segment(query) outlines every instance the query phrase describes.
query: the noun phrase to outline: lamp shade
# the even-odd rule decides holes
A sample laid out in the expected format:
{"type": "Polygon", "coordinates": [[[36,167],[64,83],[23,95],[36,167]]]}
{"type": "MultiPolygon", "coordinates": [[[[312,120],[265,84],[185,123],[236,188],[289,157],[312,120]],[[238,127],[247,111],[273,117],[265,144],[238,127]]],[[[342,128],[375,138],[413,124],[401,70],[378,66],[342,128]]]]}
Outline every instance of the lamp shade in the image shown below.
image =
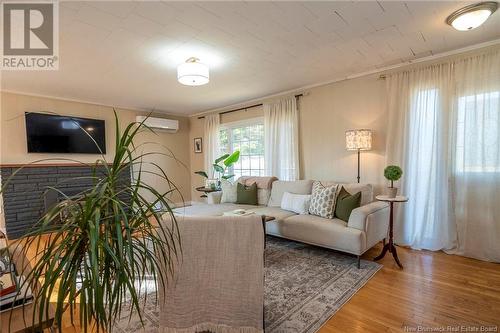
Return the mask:
{"type": "Polygon", "coordinates": [[[354,130],[350,130],[346,131],[346,150],[370,150],[372,146],[372,131],[368,129],[356,129],[354,130]]]}
{"type": "Polygon", "coordinates": [[[446,22],[452,26],[456,29],[460,31],[465,31],[475,29],[481,25],[497,10],[498,6],[497,2],[493,1],[487,1],[485,2],[475,3],[459,9],[447,17],[446,22]]]}
{"type": "Polygon", "coordinates": [[[177,69],[177,77],[179,82],[184,85],[195,86],[203,85],[209,82],[209,70],[208,66],[204,64],[199,62],[199,59],[195,58],[189,58],[186,62],[179,65],[177,69]]]}

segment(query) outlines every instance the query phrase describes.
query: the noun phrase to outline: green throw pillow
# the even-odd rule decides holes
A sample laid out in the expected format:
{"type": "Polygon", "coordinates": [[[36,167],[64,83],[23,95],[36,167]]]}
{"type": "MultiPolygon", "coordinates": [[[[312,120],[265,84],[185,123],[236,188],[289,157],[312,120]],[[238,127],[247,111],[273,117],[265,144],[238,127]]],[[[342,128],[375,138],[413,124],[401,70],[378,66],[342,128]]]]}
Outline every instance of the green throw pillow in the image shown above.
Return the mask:
{"type": "Polygon", "coordinates": [[[246,186],[238,182],[237,187],[237,198],[236,203],[239,204],[257,205],[257,185],[258,184],[254,183],[250,186],[246,186]]]}
{"type": "Polygon", "coordinates": [[[336,217],[346,222],[348,222],[349,217],[353,209],[360,207],[361,199],[361,192],[355,193],[357,194],[352,195],[348,192],[342,187],[339,194],[338,193],[337,200],[335,210],[335,217],[336,217]]]}

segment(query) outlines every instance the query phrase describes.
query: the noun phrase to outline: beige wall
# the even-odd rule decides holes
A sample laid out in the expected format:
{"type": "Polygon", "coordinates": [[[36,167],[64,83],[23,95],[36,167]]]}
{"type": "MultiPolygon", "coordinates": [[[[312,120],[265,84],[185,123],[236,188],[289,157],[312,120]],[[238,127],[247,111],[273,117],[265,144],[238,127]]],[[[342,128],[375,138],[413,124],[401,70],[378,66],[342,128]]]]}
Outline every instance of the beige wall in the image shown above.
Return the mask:
{"type": "Polygon", "coordinates": [[[386,128],[387,124],[385,86],[385,82],[376,75],[354,79],[343,81],[311,89],[307,95],[301,98],[299,115],[300,129],[299,149],[300,153],[301,177],[308,179],[331,180],[342,182],[355,182],[357,174],[357,159],[356,152],[345,150],[345,130],[366,128],[373,130],[373,138],[372,151],[361,152],[361,182],[371,183],[375,185],[384,185],[383,171],[385,160],[386,128]]]}
{"type": "MultiPolygon", "coordinates": [[[[23,164],[42,159],[68,158],[88,163],[94,162],[100,156],[84,154],[39,154],[27,153],[27,149],[24,112],[37,111],[47,111],[65,115],[101,119],[106,120],[106,160],[111,161],[114,155],[115,129],[113,111],[111,107],[39,97],[1,92],[0,144],[1,142],[0,158],[1,164],[23,164]]],[[[190,201],[189,155],[188,151],[189,122],[188,118],[168,116],[168,118],[178,119],[180,123],[180,130],[174,134],[163,132],[140,134],[135,144],[146,144],[143,146],[144,151],[155,151],[172,155],[177,159],[161,156],[151,156],[145,159],[145,162],[154,162],[159,164],[180,190],[184,200],[190,201]],[[146,142],[156,142],[155,146],[146,142]]],[[[143,113],[133,110],[117,109],[121,129],[125,128],[129,123],[135,121],[135,116],[143,113]]],[[[159,182],[157,177],[146,176],[145,180],[150,184],[155,186],[159,191],[165,191],[167,185],[159,182]]],[[[58,160],[60,161],[48,161],[44,163],[70,163],[71,161],[58,160]]],[[[180,195],[173,196],[171,201],[180,202],[180,195]]],[[[167,115],[158,115],[163,118],[167,115]]]]}
{"type": "MultiPolygon", "coordinates": [[[[384,185],[383,171],[385,160],[386,124],[387,126],[385,85],[383,80],[378,79],[378,74],[355,79],[343,81],[311,89],[299,100],[299,148],[301,171],[301,179],[333,180],[344,182],[356,182],[357,157],[355,152],[347,151],[345,147],[345,131],[349,129],[362,128],[372,129],[374,133],[373,150],[361,154],[361,181],[374,184],[378,193],[384,185]]],[[[225,123],[258,117],[263,115],[262,106],[246,110],[223,115],[220,123],[225,123]]],[[[190,120],[190,139],[197,137],[203,137],[203,120],[193,116],[190,120]]],[[[191,171],[203,170],[203,154],[197,154],[191,153],[191,171]]],[[[192,174],[192,187],[203,185],[203,178],[192,174]]],[[[193,190],[192,200],[199,200],[199,193],[193,190]]]]}

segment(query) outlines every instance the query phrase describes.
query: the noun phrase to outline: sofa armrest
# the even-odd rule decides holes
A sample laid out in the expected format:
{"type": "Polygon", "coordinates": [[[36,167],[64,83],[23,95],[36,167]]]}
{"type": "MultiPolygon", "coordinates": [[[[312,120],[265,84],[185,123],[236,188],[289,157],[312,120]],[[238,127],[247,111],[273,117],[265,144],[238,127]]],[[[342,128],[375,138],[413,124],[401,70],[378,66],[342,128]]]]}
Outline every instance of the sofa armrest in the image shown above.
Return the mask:
{"type": "Polygon", "coordinates": [[[369,219],[376,223],[379,221],[386,226],[388,224],[389,214],[389,206],[387,202],[376,201],[357,208],[352,211],[349,218],[347,226],[351,228],[359,229],[366,232],[369,219]]]}

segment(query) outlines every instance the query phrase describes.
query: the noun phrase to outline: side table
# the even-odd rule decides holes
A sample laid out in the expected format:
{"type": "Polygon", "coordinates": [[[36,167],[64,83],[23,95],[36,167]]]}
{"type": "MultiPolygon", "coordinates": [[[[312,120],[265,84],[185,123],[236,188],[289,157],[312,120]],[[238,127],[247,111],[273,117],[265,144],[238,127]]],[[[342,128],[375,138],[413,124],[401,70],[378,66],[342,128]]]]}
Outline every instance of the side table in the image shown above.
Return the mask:
{"type": "Polygon", "coordinates": [[[399,260],[396,249],[394,245],[393,238],[393,219],[394,221],[393,212],[393,207],[395,202],[406,202],[410,199],[405,196],[396,196],[395,198],[391,198],[386,195],[378,195],[375,200],[381,201],[388,202],[390,206],[389,230],[389,238],[388,243],[384,245],[383,249],[380,255],[374,258],[375,261],[382,259],[388,251],[392,254],[394,259],[399,267],[403,270],[403,266],[399,260]]]}
{"type": "Polygon", "coordinates": [[[196,191],[204,193],[199,197],[204,198],[206,198],[208,193],[217,192],[215,191],[220,191],[220,189],[216,189],[208,188],[204,186],[200,186],[202,187],[195,187],[196,191]]]}
{"type": "MultiPolygon", "coordinates": [[[[54,332],[53,326],[53,322],[55,315],[55,311],[51,304],[48,309],[47,317],[44,317],[40,322],[38,314],[38,310],[35,306],[35,303],[31,303],[0,313],[0,332],[23,333],[43,332],[47,328],[50,332],[54,332]],[[34,316],[35,320],[33,323],[33,317],[34,316]]],[[[27,257],[21,252],[14,253],[13,257],[14,263],[19,272],[23,271],[26,273],[31,269],[31,265],[27,257]]]]}

